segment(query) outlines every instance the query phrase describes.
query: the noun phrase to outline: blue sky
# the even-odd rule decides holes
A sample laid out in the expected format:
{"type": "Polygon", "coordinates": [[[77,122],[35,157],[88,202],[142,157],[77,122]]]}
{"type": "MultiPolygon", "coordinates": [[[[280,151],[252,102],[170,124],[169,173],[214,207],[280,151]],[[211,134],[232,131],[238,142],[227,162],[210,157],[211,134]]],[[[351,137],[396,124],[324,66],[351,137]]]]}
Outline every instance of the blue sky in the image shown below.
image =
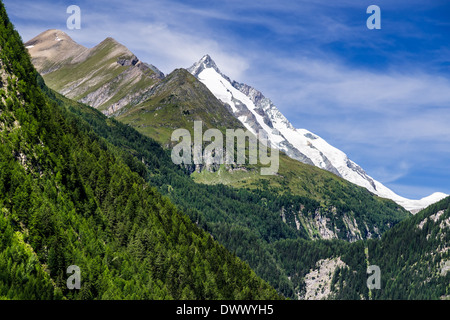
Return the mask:
{"type": "Polygon", "coordinates": [[[450,193],[450,2],[442,0],[423,1],[411,0],[367,0],[244,1],[240,0],[204,1],[177,1],[173,0],[139,1],[108,0],[92,1],[4,0],[9,15],[25,42],[49,28],[65,30],[74,40],[90,48],[109,36],[124,44],[142,60],[154,64],[166,74],[179,67],[188,67],[208,52],[222,71],[234,80],[252,85],[273,101],[294,126],[312,131],[346,153],[370,175],[401,195],[411,198],[420,198],[437,191],[450,193]],[[81,30],[66,30],[67,7],[73,4],[80,6],[82,15],[81,30]],[[366,27],[367,7],[374,4],[381,8],[381,30],[370,30],[366,27]]]}

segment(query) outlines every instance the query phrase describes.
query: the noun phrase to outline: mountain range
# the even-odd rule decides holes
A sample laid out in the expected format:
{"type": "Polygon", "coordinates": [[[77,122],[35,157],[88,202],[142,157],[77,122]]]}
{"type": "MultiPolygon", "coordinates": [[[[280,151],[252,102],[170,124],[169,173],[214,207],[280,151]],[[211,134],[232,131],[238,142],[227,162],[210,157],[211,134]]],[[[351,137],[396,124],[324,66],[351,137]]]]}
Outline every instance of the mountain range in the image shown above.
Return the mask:
{"type": "MultiPolygon", "coordinates": [[[[234,255],[193,222],[145,179],[138,161],[124,150],[97,134],[83,116],[93,120],[97,111],[74,102],[49,89],[34,67],[18,33],[9,20],[2,2],[0,2],[0,141],[0,287],[0,300],[60,300],[129,299],[282,299],[275,289],[256,275],[248,265],[234,255]],[[69,287],[67,271],[70,266],[76,266],[81,277],[79,289],[73,290],[69,287]]],[[[110,123],[104,117],[101,123],[105,130],[110,123]]],[[[147,148],[157,145],[149,141],[147,148]]]]}
{"type": "Polygon", "coordinates": [[[201,119],[207,127],[218,128],[245,128],[254,134],[264,132],[270,141],[271,147],[280,150],[292,159],[329,171],[383,198],[390,199],[413,213],[446,197],[446,194],[438,192],[419,200],[408,199],[400,196],[370,176],[357,164],[348,158],[345,153],[329,144],[318,135],[304,129],[295,128],[268,98],[251,86],[234,81],[222,73],[210,56],[206,55],[186,70],[202,82],[207,90],[188,77],[184,69],[177,69],[167,77],[154,66],[140,61],[132,52],[112,38],[108,38],[94,48],[88,49],[76,43],[64,32],[57,30],[48,30],[25,44],[31,54],[34,65],[44,77],[49,86],[68,97],[95,107],[104,113],[136,127],[142,132],[169,146],[171,132],[177,128],[186,128],[193,119],[201,119]],[[227,107],[228,113],[217,106],[217,101],[210,96],[213,95],[227,107]],[[188,103],[193,100],[198,102],[195,108],[188,103]],[[182,108],[175,112],[171,108],[182,108]]]}
{"type": "MultiPolygon", "coordinates": [[[[143,75],[139,67],[143,63],[114,39],[108,38],[90,50],[75,44],[63,31],[48,30],[26,43],[34,63],[46,82],[51,88],[68,97],[93,106],[106,115],[132,127],[170,149],[172,132],[179,128],[188,128],[192,134],[194,121],[202,121],[204,128],[216,128],[224,132],[228,129],[246,129],[244,123],[208,87],[187,70],[182,68],[176,69],[167,75],[155,77],[152,73],[143,75]],[[140,74],[141,83],[131,89],[127,87],[127,82],[122,82],[127,74],[140,74]],[[119,105],[115,102],[125,99],[127,91],[132,97],[127,104],[119,105]],[[126,59],[134,61],[134,63],[122,63],[126,59]],[[98,104],[97,97],[102,97],[102,104],[98,104]],[[63,53],[67,50],[77,53],[63,53]]],[[[374,237],[380,237],[383,232],[406,217],[406,212],[390,202],[366,192],[336,174],[309,164],[298,161],[281,152],[278,175],[262,177],[252,165],[223,165],[206,169],[201,165],[187,166],[192,178],[198,182],[212,185],[217,184],[226,184],[236,188],[271,189],[277,194],[285,193],[317,201],[313,207],[294,211],[280,205],[272,209],[289,225],[296,230],[305,231],[309,238],[328,239],[338,238],[351,241],[374,237]],[[364,202],[364,206],[357,201],[364,202]],[[311,215],[308,211],[315,212],[311,215]]],[[[209,63],[216,65],[210,58],[209,63]]],[[[294,202],[294,209],[299,204],[294,202]]]]}
{"type": "Polygon", "coordinates": [[[187,69],[210,89],[213,94],[230,108],[231,112],[239,119],[248,130],[255,134],[262,131],[267,135],[272,147],[282,151],[292,158],[307,164],[310,164],[329,171],[357,185],[364,187],[376,195],[393,200],[411,212],[416,213],[421,209],[446,197],[446,194],[438,192],[419,200],[413,200],[402,197],[371,177],[357,164],[348,158],[345,153],[329,144],[319,136],[305,129],[295,128],[268,98],[251,86],[233,81],[221,72],[209,55],[205,55],[196,63],[187,69]]]}
{"type": "MultiPolygon", "coordinates": [[[[191,73],[181,67],[164,76],[157,68],[142,62],[111,37],[90,50],[78,45],[60,31],[50,30],[26,44],[34,59],[33,63],[0,0],[0,234],[0,299],[87,299],[279,299],[285,297],[296,299],[448,299],[450,295],[449,249],[450,237],[450,196],[413,215],[391,200],[382,198],[328,170],[301,162],[281,153],[279,174],[262,178],[252,166],[223,166],[208,169],[176,166],[170,158],[170,131],[181,126],[190,127],[195,120],[203,120],[206,127],[227,128],[246,128],[244,118],[237,119],[231,105],[222,101],[191,73]],[[70,264],[80,266],[82,279],[81,290],[68,290],[65,271],[70,264]],[[368,289],[366,267],[372,264],[381,268],[381,289],[368,289]]],[[[237,109],[245,111],[240,101],[231,99],[237,109]]],[[[250,110],[241,116],[251,117],[250,110]]]]}

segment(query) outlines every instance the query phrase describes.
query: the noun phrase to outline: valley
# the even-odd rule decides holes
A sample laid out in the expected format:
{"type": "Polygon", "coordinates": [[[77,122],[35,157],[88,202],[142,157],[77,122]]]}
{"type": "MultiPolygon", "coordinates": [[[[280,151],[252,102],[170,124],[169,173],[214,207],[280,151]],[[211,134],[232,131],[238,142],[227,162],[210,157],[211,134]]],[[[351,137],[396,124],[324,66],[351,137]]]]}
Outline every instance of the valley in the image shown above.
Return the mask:
{"type": "Polygon", "coordinates": [[[2,141],[0,159],[0,299],[107,299],[243,300],[312,299],[368,300],[373,299],[449,299],[450,197],[438,193],[420,201],[401,198],[372,178],[342,152],[308,130],[294,128],[270,101],[254,88],[231,80],[222,73],[208,54],[188,69],[179,68],[166,75],[153,65],[143,62],[127,48],[112,38],[108,38],[92,48],[83,47],[59,29],[47,30],[24,44],[8,18],[1,2],[0,51],[1,82],[0,137],[2,141]],[[232,162],[213,165],[199,161],[181,165],[173,162],[172,149],[178,145],[171,137],[176,129],[185,129],[184,134],[195,136],[199,129],[225,136],[228,130],[247,130],[256,136],[260,129],[268,135],[272,152],[280,150],[276,174],[262,175],[263,164],[232,162]],[[68,265],[78,265],[83,275],[81,290],[72,292],[65,285],[65,271],[68,265]],[[368,289],[366,268],[369,262],[381,268],[381,290],[368,289]]]}

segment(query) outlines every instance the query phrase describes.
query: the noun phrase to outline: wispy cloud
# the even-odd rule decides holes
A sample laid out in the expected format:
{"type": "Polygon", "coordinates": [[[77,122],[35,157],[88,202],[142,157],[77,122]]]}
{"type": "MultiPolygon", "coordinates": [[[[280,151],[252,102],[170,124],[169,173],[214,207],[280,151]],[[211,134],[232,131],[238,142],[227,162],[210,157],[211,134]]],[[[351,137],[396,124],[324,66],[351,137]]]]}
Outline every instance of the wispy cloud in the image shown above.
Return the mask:
{"type": "Polygon", "coordinates": [[[38,1],[27,4],[6,1],[8,8],[12,15],[16,17],[22,37],[26,41],[48,28],[59,28],[66,32],[78,42],[88,47],[93,46],[109,36],[114,38],[128,47],[143,60],[156,65],[167,74],[178,67],[188,67],[198,60],[207,53],[213,56],[222,67],[223,71],[236,78],[240,78],[249,65],[248,61],[240,55],[238,47],[233,43],[232,39],[226,39],[213,29],[209,28],[206,20],[198,18],[205,14],[183,4],[170,1],[142,1],[131,6],[124,6],[123,1],[99,1],[93,3],[79,4],[82,11],[82,29],[73,31],[66,30],[65,23],[68,16],[65,10],[72,1],[64,1],[57,3],[46,1],[38,1]]]}
{"type": "Polygon", "coordinates": [[[372,69],[354,68],[335,58],[281,58],[275,56],[271,58],[273,69],[269,70],[265,69],[266,74],[261,82],[263,92],[273,99],[282,111],[295,126],[312,130],[346,153],[355,161],[364,167],[369,174],[395,191],[418,198],[428,195],[418,192],[427,190],[449,192],[450,186],[446,182],[450,160],[450,79],[442,74],[428,70],[419,64],[415,67],[391,66],[388,71],[379,72],[372,69]],[[436,168],[436,172],[428,176],[423,175],[420,180],[412,178],[428,168],[436,168]],[[409,178],[413,184],[423,183],[421,187],[411,185],[409,190],[404,180],[409,178]],[[432,178],[437,171],[442,178],[438,180],[432,178]],[[403,181],[403,188],[395,189],[400,185],[399,181],[403,181]],[[434,188],[431,183],[438,183],[434,188]]]}
{"type": "Polygon", "coordinates": [[[394,167],[384,167],[386,166],[379,167],[375,167],[372,172],[371,174],[372,174],[378,178],[376,179],[384,184],[385,184],[394,182],[405,176],[409,173],[411,169],[411,165],[407,162],[405,161],[401,161],[394,167]]]}
{"type": "MultiPolygon", "coordinates": [[[[282,59],[275,62],[279,68],[286,68],[281,73],[292,75],[291,81],[290,92],[297,99],[312,106],[327,106],[332,104],[341,106],[335,111],[344,113],[364,110],[382,113],[387,115],[400,113],[404,114],[405,111],[438,106],[450,109],[450,80],[442,76],[428,73],[424,70],[404,70],[400,67],[399,69],[381,73],[347,67],[339,63],[320,60],[305,59],[290,61],[282,59]]],[[[313,113],[319,110],[311,109],[313,113]]]]}

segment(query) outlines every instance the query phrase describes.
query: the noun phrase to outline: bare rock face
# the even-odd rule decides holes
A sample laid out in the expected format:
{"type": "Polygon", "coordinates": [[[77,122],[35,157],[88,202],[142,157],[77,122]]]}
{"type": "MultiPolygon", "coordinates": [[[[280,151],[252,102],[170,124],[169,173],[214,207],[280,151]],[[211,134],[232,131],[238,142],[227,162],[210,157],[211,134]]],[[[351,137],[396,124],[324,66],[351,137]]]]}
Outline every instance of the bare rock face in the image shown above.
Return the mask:
{"type": "Polygon", "coordinates": [[[306,285],[306,293],[300,298],[307,300],[317,300],[328,299],[332,293],[331,290],[331,284],[333,275],[337,268],[342,268],[347,266],[339,257],[331,259],[325,259],[319,260],[316,264],[316,268],[311,270],[305,277],[304,281],[306,285]]]}

